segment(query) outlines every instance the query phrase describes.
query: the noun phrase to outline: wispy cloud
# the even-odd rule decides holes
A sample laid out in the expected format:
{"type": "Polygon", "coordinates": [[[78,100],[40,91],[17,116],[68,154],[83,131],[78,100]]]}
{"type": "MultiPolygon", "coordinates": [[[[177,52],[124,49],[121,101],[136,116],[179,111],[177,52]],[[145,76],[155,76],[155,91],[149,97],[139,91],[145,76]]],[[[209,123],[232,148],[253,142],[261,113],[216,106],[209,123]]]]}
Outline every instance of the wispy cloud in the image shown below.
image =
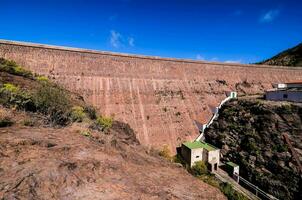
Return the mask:
{"type": "Polygon", "coordinates": [[[128,40],[128,42],[129,46],[134,47],[135,46],[134,42],[134,38],[133,37],[129,37],[128,40]]]}
{"type": "Polygon", "coordinates": [[[260,18],[260,22],[263,23],[267,23],[271,22],[276,19],[279,15],[280,11],[277,9],[274,9],[270,10],[263,14],[260,18]]]}
{"type": "Polygon", "coordinates": [[[122,35],[118,32],[114,30],[111,30],[110,33],[110,42],[111,46],[115,48],[119,48],[121,46],[122,42],[121,43],[122,37],[122,35]]]}
{"type": "Polygon", "coordinates": [[[228,60],[224,61],[224,63],[241,63],[243,61],[239,60],[228,60]]]}
{"type": "Polygon", "coordinates": [[[216,57],[210,57],[204,56],[200,54],[197,54],[196,56],[196,60],[210,61],[214,61],[213,62],[220,60],[216,57]]]}
{"type": "Polygon", "coordinates": [[[198,60],[205,60],[205,59],[202,55],[198,54],[196,56],[197,61],[198,60]]]}
{"type": "Polygon", "coordinates": [[[119,32],[115,30],[111,30],[109,40],[110,40],[110,44],[113,48],[130,47],[134,47],[135,45],[135,41],[134,37],[126,36],[128,35],[123,35],[119,32]]]}
{"type": "Polygon", "coordinates": [[[196,56],[196,60],[200,60],[214,62],[232,63],[242,63],[245,62],[241,59],[240,59],[224,60],[218,57],[206,57],[200,54],[197,54],[196,56]]]}

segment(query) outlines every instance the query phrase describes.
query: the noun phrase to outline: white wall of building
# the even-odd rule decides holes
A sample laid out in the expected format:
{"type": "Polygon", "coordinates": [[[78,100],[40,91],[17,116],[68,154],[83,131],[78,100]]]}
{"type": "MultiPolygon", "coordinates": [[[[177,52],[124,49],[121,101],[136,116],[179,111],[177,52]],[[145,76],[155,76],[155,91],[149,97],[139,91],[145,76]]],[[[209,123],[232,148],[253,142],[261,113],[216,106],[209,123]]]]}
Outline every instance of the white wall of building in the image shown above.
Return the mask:
{"type": "Polygon", "coordinates": [[[239,175],[239,166],[235,166],[237,167],[234,167],[233,172],[233,174],[235,174],[239,175]]]}
{"type": "Polygon", "coordinates": [[[184,145],[182,145],[181,152],[181,154],[184,159],[190,166],[191,167],[196,163],[194,162],[202,161],[206,163],[209,163],[213,165],[217,163],[217,166],[219,166],[220,162],[220,149],[216,149],[212,151],[208,151],[207,149],[203,148],[190,149],[184,145]]]}
{"type": "Polygon", "coordinates": [[[219,149],[211,151],[207,151],[207,150],[203,148],[198,148],[200,149],[192,149],[191,154],[191,161],[190,165],[191,167],[193,166],[195,162],[200,161],[204,161],[205,163],[209,163],[213,164],[217,163],[218,167],[220,163],[220,151],[219,149]]]}
{"type": "Polygon", "coordinates": [[[192,149],[191,152],[191,161],[190,165],[191,167],[193,166],[195,162],[200,161],[206,161],[203,159],[205,159],[203,154],[204,150],[203,148],[199,148],[197,149],[192,149]]]}
{"type": "Polygon", "coordinates": [[[211,151],[208,152],[208,162],[212,164],[213,164],[217,163],[218,167],[220,163],[220,151],[218,148],[217,150],[211,151]]]}

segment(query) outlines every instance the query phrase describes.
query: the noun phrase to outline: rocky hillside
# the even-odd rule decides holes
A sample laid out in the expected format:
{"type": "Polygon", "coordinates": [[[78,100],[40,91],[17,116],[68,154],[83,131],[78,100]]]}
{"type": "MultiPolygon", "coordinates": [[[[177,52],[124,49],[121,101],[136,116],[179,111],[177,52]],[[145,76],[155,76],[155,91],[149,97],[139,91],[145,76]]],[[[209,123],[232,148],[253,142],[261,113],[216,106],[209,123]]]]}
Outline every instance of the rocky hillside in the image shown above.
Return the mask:
{"type": "Polygon", "coordinates": [[[291,66],[295,67],[296,66],[302,66],[302,43],[300,43],[300,44],[294,47],[284,51],[271,58],[257,64],[273,65],[280,66],[291,66]]]}
{"type": "Polygon", "coordinates": [[[80,96],[69,92],[52,83],[45,77],[35,75],[10,61],[0,59],[0,199],[210,199],[226,199],[219,190],[195,178],[182,168],[160,157],[157,151],[146,148],[139,143],[134,132],[129,125],[114,120],[110,117],[102,116],[84,102],[80,96]]]}
{"type": "Polygon", "coordinates": [[[206,132],[206,140],[211,143],[222,149],[222,161],[232,161],[240,165],[240,175],[258,186],[265,191],[281,199],[302,199],[302,181],[297,162],[293,157],[289,148],[283,137],[282,133],[288,133],[290,141],[295,149],[301,162],[302,162],[302,105],[298,104],[275,102],[271,102],[258,99],[241,99],[227,103],[222,109],[220,116],[206,132]]]}

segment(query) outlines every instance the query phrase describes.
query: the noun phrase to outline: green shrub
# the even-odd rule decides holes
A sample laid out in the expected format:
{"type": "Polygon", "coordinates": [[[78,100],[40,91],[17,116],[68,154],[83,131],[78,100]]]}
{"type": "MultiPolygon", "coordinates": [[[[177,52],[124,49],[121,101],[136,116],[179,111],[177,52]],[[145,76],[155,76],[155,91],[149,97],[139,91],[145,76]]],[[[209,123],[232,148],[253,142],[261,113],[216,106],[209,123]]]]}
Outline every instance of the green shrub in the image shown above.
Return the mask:
{"type": "Polygon", "coordinates": [[[222,183],[220,186],[221,191],[227,196],[228,200],[247,200],[250,199],[246,197],[242,194],[233,189],[233,188],[230,184],[226,183],[222,183]]]}
{"type": "Polygon", "coordinates": [[[91,132],[87,130],[83,130],[85,131],[81,131],[80,134],[84,136],[89,137],[91,136],[91,132]]]}
{"type": "Polygon", "coordinates": [[[286,145],[278,144],[276,146],[275,144],[272,148],[273,151],[281,152],[285,152],[289,150],[288,149],[286,145]]]}
{"type": "Polygon", "coordinates": [[[103,131],[112,127],[113,119],[110,117],[103,117],[101,116],[96,119],[96,124],[101,127],[101,128],[103,131]]]}
{"type": "Polygon", "coordinates": [[[199,176],[205,174],[209,173],[208,172],[207,166],[206,166],[205,162],[201,161],[199,161],[195,162],[195,163],[191,169],[191,173],[195,176],[199,176]]]}
{"type": "Polygon", "coordinates": [[[3,59],[5,58],[0,58],[0,71],[3,71],[12,74],[25,77],[28,78],[33,78],[33,73],[32,75],[31,71],[24,69],[20,66],[16,64],[16,62],[9,60],[3,59]]]}
{"type": "Polygon", "coordinates": [[[286,105],[283,105],[279,107],[276,108],[276,112],[280,114],[292,114],[293,112],[293,107],[289,104],[290,105],[284,104],[286,105]]]}
{"type": "Polygon", "coordinates": [[[37,76],[36,79],[37,81],[44,82],[49,82],[49,79],[47,77],[43,76],[37,76]]]}
{"type": "Polygon", "coordinates": [[[235,109],[231,107],[230,107],[223,109],[222,115],[225,116],[233,116],[237,114],[235,113],[237,113],[235,109]]]}
{"type": "Polygon", "coordinates": [[[162,149],[159,153],[159,155],[165,158],[166,158],[166,159],[171,161],[172,159],[171,152],[168,145],[164,145],[162,149]]]}
{"type": "Polygon", "coordinates": [[[38,111],[46,115],[49,115],[51,122],[52,122],[59,125],[66,125],[69,121],[69,117],[71,109],[71,103],[68,96],[65,91],[57,86],[54,85],[47,82],[41,84],[40,88],[33,95],[33,99],[37,108],[38,111]]]}
{"type": "Polygon", "coordinates": [[[15,93],[19,92],[19,87],[16,86],[12,84],[8,83],[4,84],[3,85],[3,86],[0,90],[0,92],[6,92],[15,93]]]}
{"type": "Polygon", "coordinates": [[[32,99],[32,98],[31,94],[24,92],[26,91],[21,91],[18,87],[12,84],[6,83],[8,84],[4,84],[3,87],[0,88],[0,103],[8,107],[14,107],[18,109],[23,109],[27,111],[34,111],[37,109],[36,108],[32,99]]]}
{"type": "Polygon", "coordinates": [[[80,106],[74,106],[73,108],[72,106],[71,117],[72,121],[75,122],[82,122],[86,117],[84,110],[84,108],[80,106]]]}
{"type": "Polygon", "coordinates": [[[186,164],[186,163],[184,159],[183,159],[181,155],[177,154],[175,156],[174,155],[172,159],[173,161],[173,162],[182,164],[184,167],[186,164]]]}
{"type": "Polygon", "coordinates": [[[0,116],[0,127],[6,127],[14,125],[13,124],[13,122],[10,117],[7,116],[3,117],[0,116]]]}
{"type": "Polygon", "coordinates": [[[220,184],[218,180],[216,179],[214,175],[208,174],[201,174],[203,175],[199,175],[198,178],[202,180],[204,182],[208,184],[217,188],[220,188],[220,184]]]}
{"type": "Polygon", "coordinates": [[[94,107],[90,106],[86,106],[84,109],[85,113],[87,113],[90,119],[94,120],[97,119],[97,113],[94,107]]]}
{"type": "Polygon", "coordinates": [[[253,153],[260,151],[260,150],[256,143],[255,139],[248,136],[247,136],[242,140],[241,145],[241,147],[244,149],[249,152],[255,152],[253,153]]]}
{"type": "Polygon", "coordinates": [[[36,123],[32,120],[30,119],[26,119],[22,121],[22,124],[25,126],[33,127],[35,124],[36,123]]]}

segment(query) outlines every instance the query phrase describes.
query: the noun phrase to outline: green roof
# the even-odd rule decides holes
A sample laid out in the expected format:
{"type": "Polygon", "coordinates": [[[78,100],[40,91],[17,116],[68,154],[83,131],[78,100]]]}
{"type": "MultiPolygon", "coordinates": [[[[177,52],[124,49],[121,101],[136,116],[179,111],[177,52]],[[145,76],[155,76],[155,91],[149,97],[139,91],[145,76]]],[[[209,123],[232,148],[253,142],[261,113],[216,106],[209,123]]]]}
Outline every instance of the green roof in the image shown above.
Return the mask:
{"type": "Polygon", "coordinates": [[[226,164],[232,167],[235,167],[240,166],[232,162],[227,162],[226,164]]]}
{"type": "Polygon", "coordinates": [[[190,149],[204,148],[209,151],[212,151],[217,149],[217,148],[207,143],[199,141],[196,141],[192,142],[186,142],[182,144],[184,145],[190,149]]]}

